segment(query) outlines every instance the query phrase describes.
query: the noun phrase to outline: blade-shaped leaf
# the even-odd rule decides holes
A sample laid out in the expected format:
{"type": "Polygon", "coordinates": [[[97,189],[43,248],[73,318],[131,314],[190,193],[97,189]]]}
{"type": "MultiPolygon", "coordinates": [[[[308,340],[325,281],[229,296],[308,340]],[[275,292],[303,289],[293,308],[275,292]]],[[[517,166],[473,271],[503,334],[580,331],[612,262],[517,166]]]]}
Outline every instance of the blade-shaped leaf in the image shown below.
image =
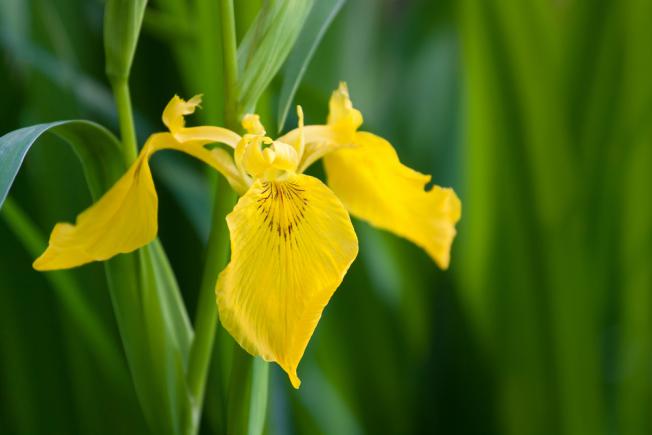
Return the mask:
{"type": "MultiPolygon", "coordinates": [[[[121,337],[136,390],[147,421],[154,434],[176,434],[187,433],[191,419],[191,405],[185,382],[185,369],[193,334],[177,284],[164,252],[156,240],[136,254],[120,255],[105,263],[111,298],[121,337]]],[[[28,151],[46,133],[56,134],[70,144],[80,158],[92,197],[97,200],[125,171],[118,143],[114,136],[102,126],[88,121],[73,120],[41,124],[16,130],[0,137],[0,208],[11,187],[28,151]]]]}
{"type": "Polygon", "coordinates": [[[104,26],[104,38],[107,76],[112,80],[117,79],[126,79],[129,75],[145,11],[147,0],[108,0],[106,4],[104,26]]]}
{"type": "Polygon", "coordinates": [[[61,121],[22,128],[8,133],[0,138],[0,207],[1,207],[26,156],[32,145],[44,134],[49,132],[61,137],[72,145],[82,161],[92,195],[97,197],[102,191],[101,186],[114,181],[122,170],[120,161],[116,161],[111,165],[112,158],[107,158],[112,154],[118,154],[119,144],[113,135],[103,127],[91,122],[80,120],[61,121]]]}
{"type": "Polygon", "coordinates": [[[156,240],[148,246],[152,259],[151,264],[152,270],[152,274],[161,303],[161,311],[165,319],[165,326],[171,329],[166,332],[173,339],[175,346],[179,348],[183,357],[183,367],[186,368],[187,358],[193,337],[192,327],[186,311],[177,309],[180,306],[184,306],[184,304],[179,291],[177,282],[167,257],[159,241],[156,240]]]}
{"type": "Polygon", "coordinates": [[[298,38],[296,43],[289,56],[283,71],[283,82],[279,98],[277,127],[279,132],[283,129],[289,109],[299,84],[321,40],[334,19],[347,0],[321,0],[314,5],[298,38]]]}
{"type": "Polygon", "coordinates": [[[176,281],[160,243],[156,241],[139,251],[141,261],[140,300],[146,338],[149,347],[145,362],[144,369],[154,371],[158,380],[167,380],[168,391],[159,391],[162,408],[157,413],[167,418],[154,423],[163,427],[153,426],[157,433],[186,434],[192,423],[192,410],[190,397],[185,382],[185,375],[192,336],[191,328],[185,310],[178,310],[178,306],[183,306],[176,281]]]}
{"type": "Polygon", "coordinates": [[[243,113],[252,112],[258,99],[267,87],[282,65],[293,46],[313,4],[313,0],[272,0],[264,6],[245,36],[238,50],[238,61],[241,72],[241,78],[239,84],[239,98],[240,108],[243,113]]]}

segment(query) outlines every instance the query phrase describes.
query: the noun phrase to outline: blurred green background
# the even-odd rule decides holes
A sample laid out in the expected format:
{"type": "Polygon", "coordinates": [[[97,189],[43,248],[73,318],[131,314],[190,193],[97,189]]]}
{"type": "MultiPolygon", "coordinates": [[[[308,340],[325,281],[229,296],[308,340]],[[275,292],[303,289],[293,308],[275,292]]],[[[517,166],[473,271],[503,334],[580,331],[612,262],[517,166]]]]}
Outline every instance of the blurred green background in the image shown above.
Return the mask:
{"type": "MultiPolygon", "coordinates": [[[[310,123],[324,122],[329,94],[341,79],[348,82],[354,103],[365,115],[365,128],[391,140],[405,164],[432,175],[435,183],[455,188],[464,205],[450,270],[443,273],[414,245],[355,221],[361,247],[359,256],[327,309],[299,369],[303,387],[295,392],[277,366],[272,367],[266,434],[615,434],[652,434],[652,29],[651,0],[347,0],[322,41],[295,96],[310,123]]],[[[41,275],[30,268],[39,243],[21,238],[6,207],[0,214],[0,434],[147,434],[123,355],[111,362],[89,349],[93,334],[74,322],[70,307],[91,306],[92,316],[112,329],[112,346],[122,351],[101,266],[89,265],[67,274],[41,275]],[[56,279],[73,281],[67,294],[54,289],[56,279]]],[[[104,73],[102,41],[103,2],[94,0],[0,0],[0,134],[27,125],[61,119],[88,118],[117,130],[114,104],[104,73]]],[[[159,114],[171,96],[204,93],[204,109],[194,121],[221,124],[221,55],[212,50],[219,35],[213,2],[150,1],[130,80],[139,138],[163,129],[159,114]]],[[[194,313],[209,222],[209,182],[202,166],[180,154],[164,154],[152,160],[161,202],[159,234],[174,268],[190,312],[194,313]]],[[[12,191],[13,210],[22,210],[44,236],[57,221],[70,220],[91,202],[78,162],[67,145],[53,138],[31,151],[12,191]]],[[[283,69],[257,106],[270,130],[274,130],[283,69]]],[[[220,433],[222,417],[209,385],[202,434],[220,433]]],[[[235,2],[239,35],[252,22],[261,1],[235,2]]],[[[291,113],[287,127],[297,121],[291,113]]]]}

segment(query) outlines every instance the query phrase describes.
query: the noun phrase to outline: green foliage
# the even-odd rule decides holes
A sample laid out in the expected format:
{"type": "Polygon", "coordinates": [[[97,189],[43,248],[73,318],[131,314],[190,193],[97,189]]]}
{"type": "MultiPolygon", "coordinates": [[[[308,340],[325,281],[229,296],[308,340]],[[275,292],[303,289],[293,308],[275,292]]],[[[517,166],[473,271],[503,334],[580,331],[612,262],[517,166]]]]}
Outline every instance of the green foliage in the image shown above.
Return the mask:
{"type": "Polygon", "coordinates": [[[283,71],[283,83],[279,95],[277,126],[280,132],[284,127],[286,118],[296,91],[317,48],[326,31],[346,0],[326,0],[315,3],[288,58],[283,71]]]}
{"type": "Polygon", "coordinates": [[[265,3],[238,48],[238,61],[241,72],[239,83],[239,105],[242,113],[250,113],[254,111],[256,103],[283,64],[294,44],[308,15],[313,2],[305,0],[272,0],[265,3]]]}
{"type": "MultiPolygon", "coordinates": [[[[650,404],[650,384],[631,394],[625,385],[642,371],[629,372],[625,348],[639,347],[626,339],[604,339],[612,322],[628,330],[650,308],[645,296],[632,300],[619,258],[630,250],[617,241],[632,231],[623,221],[624,184],[617,173],[627,173],[631,167],[621,156],[634,150],[636,129],[630,120],[646,118],[646,103],[633,103],[642,95],[649,95],[650,85],[636,76],[650,73],[649,64],[637,60],[649,58],[649,48],[636,44],[650,26],[630,17],[625,24],[611,17],[628,15],[637,2],[604,2],[596,8],[585,2],[575,2],[567,8],[555,7],[544,1],[525,7],[517,2],[480,4],[469,0],[461,10],[463,39],[467,48],[465,62],[469,92],[469,124],[467,222],[467,264],[473,269],[463,290],[479,326],[490,332],[505,413],[503,423],[510,433],[646,433],[650,423],[642,408],[650,404]],[[612,403],[637,395],[643,406],[627,405],[627,417],[623,420],[612,403]],[[640,35],[634,41],[617,28],[623,25],[640,35]],[[612,375],[621,387],[619,394],[610,395],[612,375]],[[635,314],[627,307],[633,303],[645,306],[635,314]],[[620,51],[635,62],[621,64],[620,51]],[[623,304],[622,316],[611,307],[613,303],[623,304]],[[495,210],[488,218],[477,211],[483,209],[495,210]],[[625,86],[613,89],[620,76],[625,86]],[[634,87],[635,99],[627,96],[634,87]],[[530,392],[539,391],[535,400],[530,392]]],[[[642,346],[639,361],[650,360],[649,347],[642,346]]],[[[638,291],[650,292],[642,280],[638,291]]]]}
{"type": "Polygon", "coordinates": [[[106,74],[112,82],[124,80],[129,76],[147,3],[147,0],[107,0],[104,17],[104,42],[105,50],[106,74]]]}
{"type": "MultiPolygon", "coordinates": [[[[0,431],[10,433],[262,433],[270,435],[352,433],[557,434],[650,434],[652,335],[652,203],[647,200],[652,171],[652,12],[649,0],[498,1],[268,1],[160,0],[145,2],[18,1],[0,1],[1,134],[0,149],[0,367],[0,431]],[[361,253],[327,308],[299,369],[303,386],[295,392],[277,367],[249,358],[214,321],[212,283],[229,258],[223,218],[235,199],[225,195],[224,179],[214,180],[193,162],[175,154],[155,156],[151,162],[160,196],[160,240],[137,253],[117,257],[105,265],[41,275],[29,269],[54,222],[69,219],[107,189],[124,170],[123,146],[105,129],[85,120],[26,126],[54,119],[89,118],[115,129],[118,118],[104,74],[104,67],[111,79],[132,83],[136,124],[142,134],[161,129],[160,110],[171,96],[204,93],[205,108],[190,122],[223,125],[225,95],[237,100],[228,123],[254,108],[281,129],[293,103],[302,104],[308,123],[323,122],[329,95],[340,80],[346,81],[369,129],[391,140],[405,164],[432,175],[434,183],[453,186],[463,199],[463,214],[449,272],[439,272],[418,248],[356,221],[361,253]],[[224,89],[225,31],[237,48],[236,89],[224,89]],[[237,29],[223,27],[222,6],[232,6],[237,29]],[[58,141],[70,142],[84,169],[58,141]],[[104,9],[106,39],[99,29],[104,9]],[[97,55],[105,44],[106,64],[97,55]]],[[[121,114],[129,100],[117,101],[121,114]]]]}
{"type": "Polygon", "coordinates": [[[119,146],[117,141],[111,133],[103,127],[91,121],[60,121],[47,124],[41,124],[16,130],[0,137],[0,160],[2,164],[0,168],[0,209],[23,162],[27,153],[35,142],[45,133],[53,133],[70,143],[75,149],[82,162],[85,171],[89,179],[90,186],[96,193],[100,192],[100,183],[108,177],[112,170],[116,172],[116,167],[111,168],[112,162],[109,156],[117,151],[119,146]]]}
{"type": "MultiPolygon", "coordinates": [[[[155,242],[142,250],[140,255],[133,254],[107,262],[109,287],[128,362],[145,415],[155,433],[186,433],[191,424],[192,414],[190,399],[185,382],[185,376],[192,337],[192,330],[172,271],[160,246],[155,242]]],[[[0,138],[0,157],[3,163],[0,175],[0,190],[3,201],[29,149],[45,133],[53,133],[64,139],[74,147],[82,163],[92,195],[97,200],[124,171],[118,143],[113,135],[101,126],[87,121],[61,121],[19,129],[0,138]]],[[[75,292],[66,274],[51,278],[55,284],[64,287],[59,292],[63,306],[97,330],[97,325],[87,319],[86,310],[75,297],[64,292],[75,292]]],[[[25,235],[23,239],[30,249],[37,244],[31,224],[13,207],[7,217],[15,231],[25,235]]],[[[107,346],[100,340],[96,346],[107,346]]]]}

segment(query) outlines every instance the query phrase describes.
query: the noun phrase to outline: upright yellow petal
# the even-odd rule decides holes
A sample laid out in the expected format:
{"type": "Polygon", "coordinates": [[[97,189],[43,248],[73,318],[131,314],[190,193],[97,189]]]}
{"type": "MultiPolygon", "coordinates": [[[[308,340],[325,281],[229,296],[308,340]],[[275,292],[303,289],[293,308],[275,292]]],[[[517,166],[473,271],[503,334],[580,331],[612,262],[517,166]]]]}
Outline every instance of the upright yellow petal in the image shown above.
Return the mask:
{"type": "Polygon", "coordinates": [[[293,175],[282,181],[257,180],[241,199],[227,219],[231,237],[232,260],[219,277],[216,293],[221,322],[244,349],[269,361],[276,361],[287,373],[294,387],[298,388],[300,383],[296,370],[325,306],[340,283],[358,251],[357,239],[347,212],[334,194],[316,178],[304,175],[293,175]]]}
{"type": "Polygon", "coordinates": [[[299,128],[292,130],[277,140],[291,145],[302,152],[300,154],[301,160],[298,167],[298,172],[303,172],[313,163],[327,154],[339,148],[352,146],[355,133],[362,123],[363,119],[361,112],[354,108],[350,99],[347,86],[344,82],[340,82],[339,88],[332,93],[329,103],[328,125],[311,125],[303,127],[303,113],[298,107],[299,117],[299,128]]]}
{"type": "Polygon", "coordinates": [[[355,147],[340,149],[325,156],[324,161],[329,185],[353,215],[369,222],[374,226],[391,231],[411,241],[424,249],[442,269],[448,268],[450,258],[450,249],[456,232],[455,225],[461,215],[461,204],[453,189],[434,186],[428,191],[424,190],[425,185],[430,181],[430,177],[413,170],[401,164],[396,153],[391,144],[382,138],[366,132],[357,132],[354,138],[355,147]]]}
{"type": "Polygon", "coordinates": [[[293,147],[302,151],[300,160],[297,171],[302,172],[306,170],[309,166],[330,152],[341,147],[348,146],[347,142],[342,142],[342,136],[329,126],[323,125],[311,125],[294,129],[277,139],[277,141],[289,144],[293,147]]]}
{"type": "Polygon", "coordinates": [[[182,143],[192,141],[202,141],[205,143],[223,143],[234,149],[241,138],[238,134],[230,130],[221,127],[209,126],[185,127],[185,115],[193,114],[196,108],[201,106],[202,94],[199,94],[186,101],[175,95],[166,106],[163,112],[162,118],[163,122],[178,141],[182,143]]]}
{"type": "Polygon", "coordinates": [[[196,107],[200,106],[202,98],[202,94],[199,94],[186,101],[175,95],[173,97],[166,106],[163,112],[162,119],[164,123],[172,133],[180,130],[185,127],[185,121],[184,116],[194,113],[196,107]]]}
{"type": "Polygon", "coordinates": [[[243,118],[241,123],[243,128],[247,131],[248,134],[257,135],[265,135],[266,131],[260,120],[260,116],[255,114],[246,114],[243,118]]]}
{"type": "Polygon", "coordinates": [[[361,112],[354,108],[350,99],[348,88],[345,82],[341,82],[338,89],[333,92],[329,102],[329,107],[328,124],[344,134],[349,134],[356,131],[363,124],[363,118],[361,112]]]}

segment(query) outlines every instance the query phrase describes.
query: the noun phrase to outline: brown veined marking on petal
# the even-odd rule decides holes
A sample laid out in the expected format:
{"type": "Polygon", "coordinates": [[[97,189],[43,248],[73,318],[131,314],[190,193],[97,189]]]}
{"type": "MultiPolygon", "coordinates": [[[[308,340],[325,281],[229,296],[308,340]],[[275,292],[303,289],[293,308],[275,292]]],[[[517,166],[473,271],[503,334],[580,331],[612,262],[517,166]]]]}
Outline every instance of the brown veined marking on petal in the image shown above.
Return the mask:
{"type": "Polygon", "coordinates": [[[295,389],[301,384],[295,372],[325,306],[357,254],[357,240],[347,212],[331,191],[317,179],[304,175],[298,175],[289,179],[266,184],[266,180],[257,180],[250,191],[243,197],[227,219],[231,233],[232,249],[231,263],[221,274],[216,289],[221,318],[225,327],[247,351],[268,361],[276,361],[288,374],[295,389]],[[287,241],[279,237],[274,225],[277,219],[288,227],[293,222],[293,231],[288,230],[287,241]],[[282,208],[272,203],[274,196],[280,202],[278,189],[282,189],[285,198],[282,208]],[[272,224],[271,229],[262,221],[268,213],[272,224]]]}
{"type": "MultiPolygon", "coordinates": [[[[309,201],[305,194],[305,190],[295,183],[290,181],[264,181],[262,185],[257,202],[257,209],[266,224],[266,236],[262,243],[265,247],[269,247],[278,253],[280,270],[277,276],[289,278],[296,282],[300,279],[291,268],[290,259],[295,251],[310,252],[310,247],[305,244],[298,234],[305,216],[309,201]]],[[[291,331],[290,320],[286,317],[283,321],[286,331],[291,331]]],[[[286,301],[281,302],[286,305],[291,301],[286,301]]]]}
{"type": "MultiPolygon", "coordinates": [[[[264,181],[260,193],[260,198],[257,199],[258,204],[257,209],[263,218],[263,222],[266,226],[269,232],[275,233],[278,238],[285,243],[293,243],[298,246],[296,238],[296,233],[304,217],[306,208],[309,202],[304,193],[304,189],[292,181],[264,181]]],[[[280,253],[280,243],[278,249],[280,253]]]]}

